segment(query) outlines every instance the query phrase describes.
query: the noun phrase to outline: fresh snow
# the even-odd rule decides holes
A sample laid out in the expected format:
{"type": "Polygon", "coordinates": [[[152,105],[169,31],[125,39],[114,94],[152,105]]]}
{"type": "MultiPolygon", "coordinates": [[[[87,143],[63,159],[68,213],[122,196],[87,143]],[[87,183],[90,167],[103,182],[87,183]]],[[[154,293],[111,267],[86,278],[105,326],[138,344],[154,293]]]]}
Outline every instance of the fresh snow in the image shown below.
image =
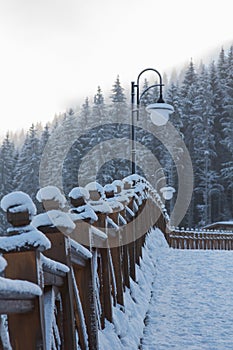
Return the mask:
{"type": "Polygon", "coordinates": [[[4,196],[1,201],[1,207],[5,212],[8,210],[13,213],[15,213],[27,211],[29,212],[30,216],[36,215],[37,209],[36,211],[36,207],[29,196],[25,193],[21,191],[14,191],[4,196]]]}
{"type": "Polygon", "coordinates": [[[6,260],[1,256],[0,257],[0,274],[3,270],[4,272],[5,267],[6,269],[7,264],[6,260]]]}
{"type": "Polygon", "coordinates": [[[112,208],[109,205],[106,201],[102,200],[97,200],[99,201],[89,201],[88,203],[94,211],[94,212],[99,213],[103,213],[108,214],[113,212],[112,208]]]}
{"type": "Polygon", "coordinates": [[[92,234],[96,237],[101,240],[105,240],[109,237],[106,234],[99,229],[93,226],[91,226],[89,230],[90,230],[90,234],[92,235],[92,234]]]}
{"type": "Polygon", "coordinates": [[[156,234],[159,230],[154,230],[146,239],[145,247],[143,247],[143,258],[141,261],[140,267],[136,264],[136,269],[137,283],[130,279],[130,289],[126,288],[126,292],[124,293],[125,305],[124,307],[118,305],[113,308],[113,324],[105,320],[105,329],[99,332],[100,350],[106,350],[110,349],[117,350],[130,350],[137,349],[140,343],[140,339],[143,335],[144,321],[145,316],[148,309],[151,296],[151,292],[152,284],[156,270],[154,259],[154,255],[158,244],[157,241],[160,242],[160,237],[156,234]]]}
{"type": "Polygon", "coordinates": [[[68,273],[70,269],[69,268],[68,266],[64,264],[46,257],[42,254],[41,255],[41,262],[43,267],[48,267],[50,271],[51,270],[55,272],[58,271],[60,271],[64,273],[68,273]]]}
{"type": "Polygon", "coordinates": [[[108,204],[112,209],[114,211],[120,211],[124,209],[124,206],[120,201],[119,202],[117,197],[114,197],[110,198],[106,199],[106,200],[108,204]]]}
{"type": "Polygon", "coordinates": [[[145,322],[144,334],[141,343],[141,350],[165,350],[169,349],[180,350],[232,350],[233,348],[233,270],[233,251],[201,250],[172,250],[162,244],[154,252],[154,262],[156,265],[156,274],[153,286],[152,296],[149,308],[145,322]]]}
{"type": "Polygon", "coordinates": [[[39,296],[42,295],[42,291],[40,287],[34,283],[22,280],[16,280],[0,277],[0,294],[4,292],[4,295],[8,294],[13,298],[17,296],[17,298],[21,297],[23,299],[26,295],[30,294],[35,296],[39,296]]]}
{"type": "Polygon", "coordinates": [[[82,187],[76,187],[74,188],[70,191],[68,196],[71,198],[75,199],[82,198],[86,199],[87,201],[90,197],[90,195],[87,189],[82,187]]]}
{"type": "Polygon", "coordinates": [[[35,247],[42,251],[50,248],[51,244],[47,237],[41,232],[31,225],[27,225],[29,226],[19,227],[9,228],[8,230],[11,234],[15,231],[20,234],[10,235],[12,236],[6,236],[0,237],[0,250],[5,251],[10,251],[17,250],[24,247],[31,246],[35,247]]]}
{"type": "Polygon", "coordinates": [[[72,239],[70,239],[70,243],[72,248],[86,259],[91,259],[92,257],[92,253],[86,248],[74,240],[72,239]]]}
{"type": "Polygon", "coordinates": [[[89,204],[87,204],[79,207],[71,208],[69,214],[70,217],[74,222],[80,220],[90,219],[92,223],[96,221],[98,221],[98,217],[95,213],[95,212],[89,204]]]}
{"type": "Polygon", "coordinates": [[[53,226],[63,228],[67,234],[71,233],[74,230],[75,226],[74,222],[73,222],[68,214],[63,212],[59,210],[50,210],[45,213],[38,214],[38,215],[33,218],[32,223],[35,227],[46,226],[53,226]]]}
{"type": "Polygon", "coordinates": [[[104,187],[104,192],[106,193],[108,193],[115,192],[113,193],[117,192],[117,187],[116,185],[112,183],[113,184],[106,184],[104,187]]]}
{"type": "Polygon", "coordinates": [[[86,190],[90,192],[94,191],[98,191],[101,198],[102,197],[104,198],[105,197],[104,192],[103,186],[99,184],[100,183],[93,181],[95,182],[92,182],[88,183],[85,187],[86,190]]]}
{"type": "Polygon", "coordinates": [[[59,202],[61,208],[65,207],[66,202],[66,198],[61,193],[59,189],[55,186],[50,185],[40,189],[37,193],[36,197],[39,202],[42,202],[48,200],[53,200],[59,202]]]}

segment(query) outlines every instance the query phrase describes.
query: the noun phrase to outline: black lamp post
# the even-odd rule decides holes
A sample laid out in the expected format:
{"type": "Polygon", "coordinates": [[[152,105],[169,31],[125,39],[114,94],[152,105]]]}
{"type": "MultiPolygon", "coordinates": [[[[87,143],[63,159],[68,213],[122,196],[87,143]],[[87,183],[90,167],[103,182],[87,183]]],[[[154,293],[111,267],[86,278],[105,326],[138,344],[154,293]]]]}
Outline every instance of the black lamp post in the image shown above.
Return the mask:
{"type": "Polygon", "coordinates": [[[162,77],[160,73],[155,69],[151,68],[148,68],[141,71],[137,78],[137,82],[132,82],[131,85],[131,129],[132,147],[131,151],[132,155],[132,174],[136,174],[136,146],[135,129],[134,120],[135,122],[134,114],[136,111],[137,121],[139,118],[139,112],[140,102],[144,94],[150,89],[155,87],[159,87],[159,97],[156,103],[148,105],[146,109],[150,114],[151,119],[154,124],[159,126],[160,125],[165,125],[169,118],[169,114],[173,112],[174,108],[170,105],[166,103],[163,98],[163,92],[162,90],[164,85],[162,81],[162,77]],[[151,71],[157,74],[159,78],[159,84],[154,84],[145,89],[141,94],[140,91],[140,79],[143,73],[148,72],[146,71],[151,71]],[[135,99],[135,89],[136,91],[136,102],[135,99]]]}

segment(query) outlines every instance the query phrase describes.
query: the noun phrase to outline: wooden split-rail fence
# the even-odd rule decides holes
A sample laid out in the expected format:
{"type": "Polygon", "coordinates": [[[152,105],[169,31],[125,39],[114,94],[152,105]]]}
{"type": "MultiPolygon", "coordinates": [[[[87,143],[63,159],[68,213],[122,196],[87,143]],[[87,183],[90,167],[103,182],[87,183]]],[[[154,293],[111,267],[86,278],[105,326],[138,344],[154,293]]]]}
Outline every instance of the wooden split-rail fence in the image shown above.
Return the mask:
{"type": "Polygon", "coordinates": [[[42,214],[43,220],[32,220],[30,209],[17,199],[16,203],[6,208],[8,222],[13,226],[0,236],[0,349],[29,350],[73,349],[90,350],[99,349],[98,331],[105,329],[106,321],[113,322],[113,307],[118,304],[122,312],[125,312],[125,290],[130,287],[131,281],[137,281],[136,266],[140,265],[143,247],[152,227],[158,227],[163,233],[170,247],[177,249],[233,249],[232,233],[169,229],[169,218],[159,196],[145,180],[140,180],[139,183],[125,184],[124,195],[120,195],[122,188],[118,186],[117,195],[112,191],[105,193],[105,204],[114,200],[120,203],[112,205],[112,211],[103,210],[103,199],[98,203],[98,193],[92,193],[95,210],[94,216],[88,214],[90,207],[85,198],[70,198],[72,209],[69,213],[74,227],[66,231],[59,220],[57,225],[44,218],[49,213],[56,218],[60,209],[57,199],[50,199],[42,202],[48,213],[42,214]],[[16,210],[21,206],[23,210],[16,210]],[[83,211],[84,206],[89,208],[83,211]]]}
{"type": "MultiPolygon", "coordinates": [[[[151,228],[155,225],[165,232],[167,216],[162,212],[158,197],[150,186],[146,183],[140,183],[140,190],[136,185],[124,193],[123,199],[117,210],[113,210],[108,213],[95,210],[98,220],[92,222],[87,216],[83,219],[74,220],[75,228],[67,235],[59,226],[43,223],[36,228],[31,225],[30,210],[14,211],[11,205],[7,210],[7,218],[12,227],[0,237],[0,259],[8,264],[0,264],[0,308],[1,319],[0,330],[0,349],[5,349],[11,345],[13,350],[54,349],[99,349],[98,331],[105,328],[106,319],[112,323],[113,307],[119,304],[123,313],[125,306],[124,293],[126,288],[130,288],[131,279],[136,281],[136,264],[140,264],[142,257],[142,249],[151,228]],[[132,223],[134,227],[136,222],[137,228],[132,231],[132,223]]],[[[53,213],[58,210],[58,204],[56,200],[49,200],[49,210],[53,213]]],[[[73,200],[73,204],[76,209],[86,203],[83,197],[81,200],[73,200]]],[[[114,197],[114,193],[107,194],[109,198],[114,197]]]]}
{"type": "Polygon", "coordinates": [[[233,250],[233,231],[215,230],[199,230],[170,230],[165,233],[165,236],[170,247],[176,249],[194,249],[215,250],[233,250]]]}

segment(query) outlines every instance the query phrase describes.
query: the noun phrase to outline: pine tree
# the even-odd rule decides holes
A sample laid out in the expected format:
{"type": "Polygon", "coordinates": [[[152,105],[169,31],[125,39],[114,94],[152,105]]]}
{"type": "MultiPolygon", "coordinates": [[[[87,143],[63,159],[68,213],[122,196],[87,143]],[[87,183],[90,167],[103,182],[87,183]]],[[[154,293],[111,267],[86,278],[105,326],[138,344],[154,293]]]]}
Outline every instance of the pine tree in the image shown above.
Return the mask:
{"type": "Polygon", "coordinates": [[[19,154],[18,160],[16,166],[14,181],[14,186],[16,190],[20,190],[25,192],[30,195],[34,202],[36,194],[39,189],[39,169],[41,152],[40,151],[40,141],[37,136],[37,131],[33,124],[29,130],[26,137],[25,141],[19,154]]]}
{"type": "Polygon", "coordinates": [[[224,136],[221,142],[224,148],[224,157],[222,160],[222,165],[221,174],[223,177],[227,202],[227,206],[225,202],[226,212],[227,215],[232,215],[233,199],[233,137],[233,46],[231,46],[229,50],[227,58],[225,61],[226,71],[225,82],[225,89],[224,110],[223,115],[220,121],[221,121],[223,136],[224,136]]]}
{"type": "MultiPolygon", "coordinates": [[[[0,151],[0,199],[5,195],[13,191],[14,187],[13,186],[13,179],[15,168],[15,162],[17,153],[16,152],[14,144],[10,139],[9,137],[9,133],[8,132],[1,146],[0,151]]],[[[0,211],[0,228],[3,232],[6,229],[7,225],[6,217],[4,212],[0,211]]]]}

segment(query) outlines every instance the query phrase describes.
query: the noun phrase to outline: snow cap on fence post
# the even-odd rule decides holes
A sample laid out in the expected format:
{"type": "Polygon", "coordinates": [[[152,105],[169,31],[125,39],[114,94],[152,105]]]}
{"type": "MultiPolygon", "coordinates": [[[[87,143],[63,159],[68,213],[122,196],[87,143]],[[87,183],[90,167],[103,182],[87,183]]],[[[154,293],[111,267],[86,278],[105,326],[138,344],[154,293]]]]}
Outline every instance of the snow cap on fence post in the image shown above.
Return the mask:
{"type": "Polygon", "coordinates": [[[44,208],[46,211],[54,209],[54,210],[58,209],[62,209],[65,207],[66,203],[66,198],[56,186],[49,185],[40,189],[37,193],[36,198],[38,202],[42,203],[44,208]]]}
{"type": "Polygon", "coordinates": [[[7,219],[9,223],[14,227],[8,228],[5,237],[0,237],[0,249],[3,251],[10,251],[22,249],[26,246],[27,247],[32,247],[42,251],[50,248],[51,245],[50,242],[43,233],[37,230],[31,223],[32,218],[36,213],[36,209],[35,205],[29,196],[25,193],[21,191],[15,191],[4,196],[1,201],[1,206],[4,211],[7,212],[7,219]]]}

